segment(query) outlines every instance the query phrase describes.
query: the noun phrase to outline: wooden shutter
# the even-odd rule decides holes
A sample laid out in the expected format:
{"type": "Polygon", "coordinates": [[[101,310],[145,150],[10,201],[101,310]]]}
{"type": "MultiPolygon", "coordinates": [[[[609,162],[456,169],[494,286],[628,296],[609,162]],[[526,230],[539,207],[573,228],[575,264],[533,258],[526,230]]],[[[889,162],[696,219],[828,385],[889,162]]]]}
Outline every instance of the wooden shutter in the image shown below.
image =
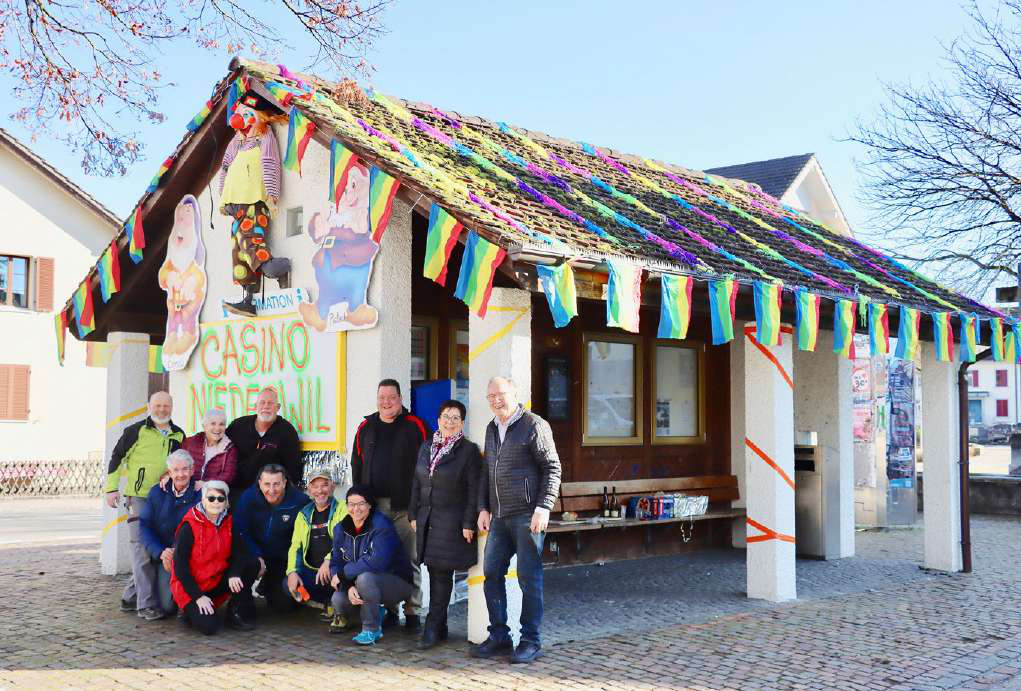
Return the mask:
{"type": "Polygon", "coordinates": [[[33,260],[35,270],[32,277],[34,281],[35,291],[35,310],[49,312],[53,310],[54,288],[54,258],[38,257],[33,260]]]}
{"type": "Polygon", "coordinates": [[[25,365],[0,365],[0,419],[9,420],[28,420],[29,406],[29,390],[30,368],[25,365]]]}

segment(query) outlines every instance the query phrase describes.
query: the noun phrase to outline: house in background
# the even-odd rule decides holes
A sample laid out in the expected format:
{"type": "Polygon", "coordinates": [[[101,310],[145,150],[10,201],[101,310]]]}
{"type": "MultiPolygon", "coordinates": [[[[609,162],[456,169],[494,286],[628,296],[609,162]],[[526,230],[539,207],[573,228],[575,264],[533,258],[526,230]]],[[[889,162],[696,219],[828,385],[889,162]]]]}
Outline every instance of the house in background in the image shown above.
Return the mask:
{"type": "Polygon", "coordinates": [[[85,344],[68,338],[64,366],[58,363],[54,347],[54,293],[63,297],[75,289],[83,273],[91,267],[122,224],[114,214],[4,130],[0,129],[0,332],[4,336],[0,343],[0,460],[37,460],[80,459],[102,455],[104,441],[106,382],[105,370],[85,367],[85,344]]]}
{"type": "Polygon", "coordinates": [[[980,428],[1003,425],[1014,425],[1020,423],[1019,410],[1021,398],[1021,364],[1005,362],[996,362],[990,359],[986,359],[973,363],[968,370],[968,398],[970,426],[976,431],[980,428]]]}
{"type": "Polygon", "coordinates": [[[791,207],[803,212],[810,217],[821,221],[831,228],[845,235],[853,234],[815,154],[805,154],[707,169],[706,172],[728,178],[735,178],[756,184],[765,192],[791,207]]]}

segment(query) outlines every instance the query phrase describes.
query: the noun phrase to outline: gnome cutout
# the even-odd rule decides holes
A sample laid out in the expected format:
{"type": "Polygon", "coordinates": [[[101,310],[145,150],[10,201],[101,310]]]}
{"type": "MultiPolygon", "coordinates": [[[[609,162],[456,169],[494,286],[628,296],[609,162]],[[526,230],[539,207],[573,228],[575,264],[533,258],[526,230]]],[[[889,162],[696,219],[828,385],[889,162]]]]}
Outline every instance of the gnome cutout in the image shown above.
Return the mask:
{"type": "Polygon", "coordinates": [[[318,248],[312,260],[317,286],[317,298],[315,303],[301,303],[299,310],[304,322],[319,331],[337,331],[373,328],[378,320],[378,311],[366,301],[374,260],[380,247],[373,239],[369,226],[369,195],[370,179],[368,170],[360,163],[353,166],[348,174],[345,188],[336,209],[327,215],[315,213],[308,224],[308,234],[318,248]]]}
{"type": "Polygon", "coordinates": [[[237,303],[224,302],[224,308],[233,313],[249,316],[256,314],[253,298],[262,276],[279,279],[282,287],[286,287],[290,259],[273,257],[269,249],[267,235],[271,218],[275,213],[281,190],[281,165],[279,149],[270,123],[282,117],[268,101],[255,94],[247,94],[235,103],[229,122],[236,134],[227,147],[220,169],[219,182],[220,194],[219,211],[232,219],[232,279],[243,289],[243,296],[237,303]]]}
{"type": "Polygon", "coordinates": [[[193,195],[185,195],[177,206],[174,213],[174,222],[168,242],[166,258],[158,273],[158,284],[167,294],[167,306],[168,316],[162,355],[163,366],[168,371],[182,370],[199,340],[199,314],[206,295],[207,280],[204,268],[205,250],[201,235],[201,214],[199,204],[193,195]]]}

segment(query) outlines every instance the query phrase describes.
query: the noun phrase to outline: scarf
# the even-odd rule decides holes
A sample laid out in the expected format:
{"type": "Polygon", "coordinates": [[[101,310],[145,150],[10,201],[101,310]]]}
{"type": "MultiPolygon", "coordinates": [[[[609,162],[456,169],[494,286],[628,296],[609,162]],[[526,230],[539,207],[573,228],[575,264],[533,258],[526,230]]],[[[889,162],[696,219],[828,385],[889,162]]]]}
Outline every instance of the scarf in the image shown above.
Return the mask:
{"type": "Polygon", "coordinates": [[[455,435],[448,438],[444,438],[439,430],[434,432],[430,453],[429,475],[432,476],[438,463],[444,456],[450,452],[454,445],[463,438],[463,431],[455,435]]]}
{"type": "Polygon", "coordinates": [[[223,511],[221,511],[215,519],[209,515],[200,499],[195,508],[198,512],[202,514],[205,518],[218,527],[227,516],[229,507],[229,501],[226,505],[223,511]]]}

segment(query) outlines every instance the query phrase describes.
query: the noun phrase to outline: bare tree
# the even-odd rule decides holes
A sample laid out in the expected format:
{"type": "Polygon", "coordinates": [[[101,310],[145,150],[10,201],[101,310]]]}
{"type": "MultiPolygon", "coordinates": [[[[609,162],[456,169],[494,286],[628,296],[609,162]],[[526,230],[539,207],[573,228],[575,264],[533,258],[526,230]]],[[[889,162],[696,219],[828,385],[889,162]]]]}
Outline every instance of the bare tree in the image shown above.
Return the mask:
{"type": "Polygon", "coordinates": [[[166,0],[0,0],[0,66],[15,79],[14,96],[18,106],[12,117],[24,123],[35,136],[45,129],[47,136],[60,138],[81,154],[84,171],[106,175],[121,175],[141,154],[142,146],[131,126],[141,120],[163,121],[158,102],[161,90],[168,86],[160,69],[160,56],[173,42],[190,41],[204,49],[229,53],[244,51],[263,58],[273,57],[271,46],[286,46],[282,32],[298,27],[309,47],[307,68],[322,66],[328,76],[340,77],[368,70],[364,58],[368,46],[382,33],[381,13],[391,0],[166,0]],[[65,123],[63,128],[52,127],[55,120],[65,123]]]}
{"type": "Polygon", "coordinates": [[[982,12],[974,2],[966,8],[972,25],[961,37],[944,48],[948,70],[943,80],[932,80],[922,86],[887,86],[888,100],[872,124],[858,124],[857,131],[848,138],[867,147],[860,167],[865,177],[863,201],[873,209],[872,225],[885,233],[885,246],[892,247],[902,260],[925,265],[929,274],[943,276],[945,281],[973,295],[982,294],[1001,272],[1016,276],[1016,265],[1021,257],[1021,0],[1004,0],[995,12],[982,12]]]}

